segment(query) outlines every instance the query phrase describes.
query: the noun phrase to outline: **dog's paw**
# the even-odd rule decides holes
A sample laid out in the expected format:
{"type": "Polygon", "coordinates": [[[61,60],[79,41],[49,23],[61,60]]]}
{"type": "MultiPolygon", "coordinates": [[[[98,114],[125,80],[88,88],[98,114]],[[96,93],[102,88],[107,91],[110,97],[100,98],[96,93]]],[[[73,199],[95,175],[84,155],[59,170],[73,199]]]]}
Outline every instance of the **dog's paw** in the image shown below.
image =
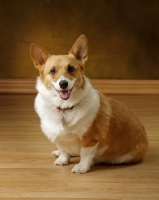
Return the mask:
{"type": "Polygon", "coordinates": [[[68,159],[66,158],[62,158],[60,157],[56,159],[54,163],[56,165],[68,165],[68,159]]]}
{"type": "Polygon", "coordinates": [[[88,172],[90,168],[86,166],[79,164],[77,164],[72,168],[72,172],[75,173],[82,173],[80,174],[87,173],[88,172]]]}
{"type": "Polygon", "coordinates": [[[57,157],[61,156],[60,155],[60,151],[58,150],[54,151],[53,150],[52,154],[57,157]]]}

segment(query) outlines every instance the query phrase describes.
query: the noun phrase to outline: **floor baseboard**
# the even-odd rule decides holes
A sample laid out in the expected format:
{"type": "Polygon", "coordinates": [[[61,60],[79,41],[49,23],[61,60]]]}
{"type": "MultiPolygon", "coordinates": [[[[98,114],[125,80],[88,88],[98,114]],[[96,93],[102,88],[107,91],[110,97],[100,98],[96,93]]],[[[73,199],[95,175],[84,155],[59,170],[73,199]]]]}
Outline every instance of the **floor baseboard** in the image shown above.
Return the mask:
{"type": "MultiPolygon", "coordinates": [[[[139,95],[144,94],[153,95],[159,95],[159,80],[116,80],[98,79],[92,79],[90,80],[95,89],[105,94],[125,94],[132,95],[130,94],[139,95]]],[[[37,92],[35,88],[36,82],[35,80],[31,79],[0,79],[0,94],[36,94],[37,92]]]]}

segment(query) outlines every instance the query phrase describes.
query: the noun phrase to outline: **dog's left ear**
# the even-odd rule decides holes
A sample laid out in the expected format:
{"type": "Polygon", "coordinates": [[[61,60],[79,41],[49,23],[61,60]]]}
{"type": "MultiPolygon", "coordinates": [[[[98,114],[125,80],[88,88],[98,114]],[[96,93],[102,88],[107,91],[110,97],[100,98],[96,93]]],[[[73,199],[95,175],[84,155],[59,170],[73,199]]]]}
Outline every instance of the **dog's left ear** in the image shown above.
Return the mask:
{"type": "Polygon", "coordinates": [[[85,35],[81,35],[75,42],[69,52],[69,54],[73,54],[76,58],[76,59],[80,61],[84,64],[85,64],[86,60],[87,62],[88,56],[88,43],[87,39],[85,35]]]}

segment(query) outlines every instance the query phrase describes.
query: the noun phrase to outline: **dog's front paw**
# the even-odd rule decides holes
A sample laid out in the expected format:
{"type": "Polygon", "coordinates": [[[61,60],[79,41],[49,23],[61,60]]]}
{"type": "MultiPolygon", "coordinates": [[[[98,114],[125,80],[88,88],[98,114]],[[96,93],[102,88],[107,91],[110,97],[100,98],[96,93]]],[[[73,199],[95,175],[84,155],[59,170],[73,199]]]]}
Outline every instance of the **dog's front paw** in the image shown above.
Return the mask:
{"type": "Polygon", "coordinates": [[[68,165],[68,159],[66,158],[62,158],[60,157],[56,159],[54,163],[56,165],[68,165]]]}
{"type": "Polygon", "coordinates": [[[82,173],[80,174],[87,173],[88,172],[90,168],[81,164],[77,164],[73,167],[72,172],[75,173],[82,173]]]}
{"type": "Polygon", "coordinates": [[[60,151],[58,150],[56,150],[51,153],[57,157],[61,156],[60,155],[60,151]]]}

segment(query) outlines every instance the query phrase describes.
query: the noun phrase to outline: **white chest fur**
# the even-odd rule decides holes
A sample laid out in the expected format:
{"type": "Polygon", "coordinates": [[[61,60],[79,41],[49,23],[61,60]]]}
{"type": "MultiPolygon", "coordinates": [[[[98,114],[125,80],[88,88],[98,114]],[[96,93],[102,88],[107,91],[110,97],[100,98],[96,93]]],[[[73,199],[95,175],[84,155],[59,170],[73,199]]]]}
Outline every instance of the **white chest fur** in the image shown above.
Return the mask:
{"type": "Polygon", "coordinates": [[[86,78],[86,85],[85,89],[72,93],[72,97],[68,100],[63,102],[57,97],[53,90],[47,90],[38,78],[37,84],[37,88],[39,92],[35,100],[35,109],[39,116],[41,120],[41,126],[42,130],[51,142],[55,143],[59,141],[71,141],[75,140],[83,135],[88,129],[91,125],[98,111],[100,102],[98,93],[91,87],[89,82],[86,78]],[[71,109],[60,110],[56,108],[59,106],[59,102],[66,104],[67,101],[67,108],[73,106],[73,108],[71,109]]]}

